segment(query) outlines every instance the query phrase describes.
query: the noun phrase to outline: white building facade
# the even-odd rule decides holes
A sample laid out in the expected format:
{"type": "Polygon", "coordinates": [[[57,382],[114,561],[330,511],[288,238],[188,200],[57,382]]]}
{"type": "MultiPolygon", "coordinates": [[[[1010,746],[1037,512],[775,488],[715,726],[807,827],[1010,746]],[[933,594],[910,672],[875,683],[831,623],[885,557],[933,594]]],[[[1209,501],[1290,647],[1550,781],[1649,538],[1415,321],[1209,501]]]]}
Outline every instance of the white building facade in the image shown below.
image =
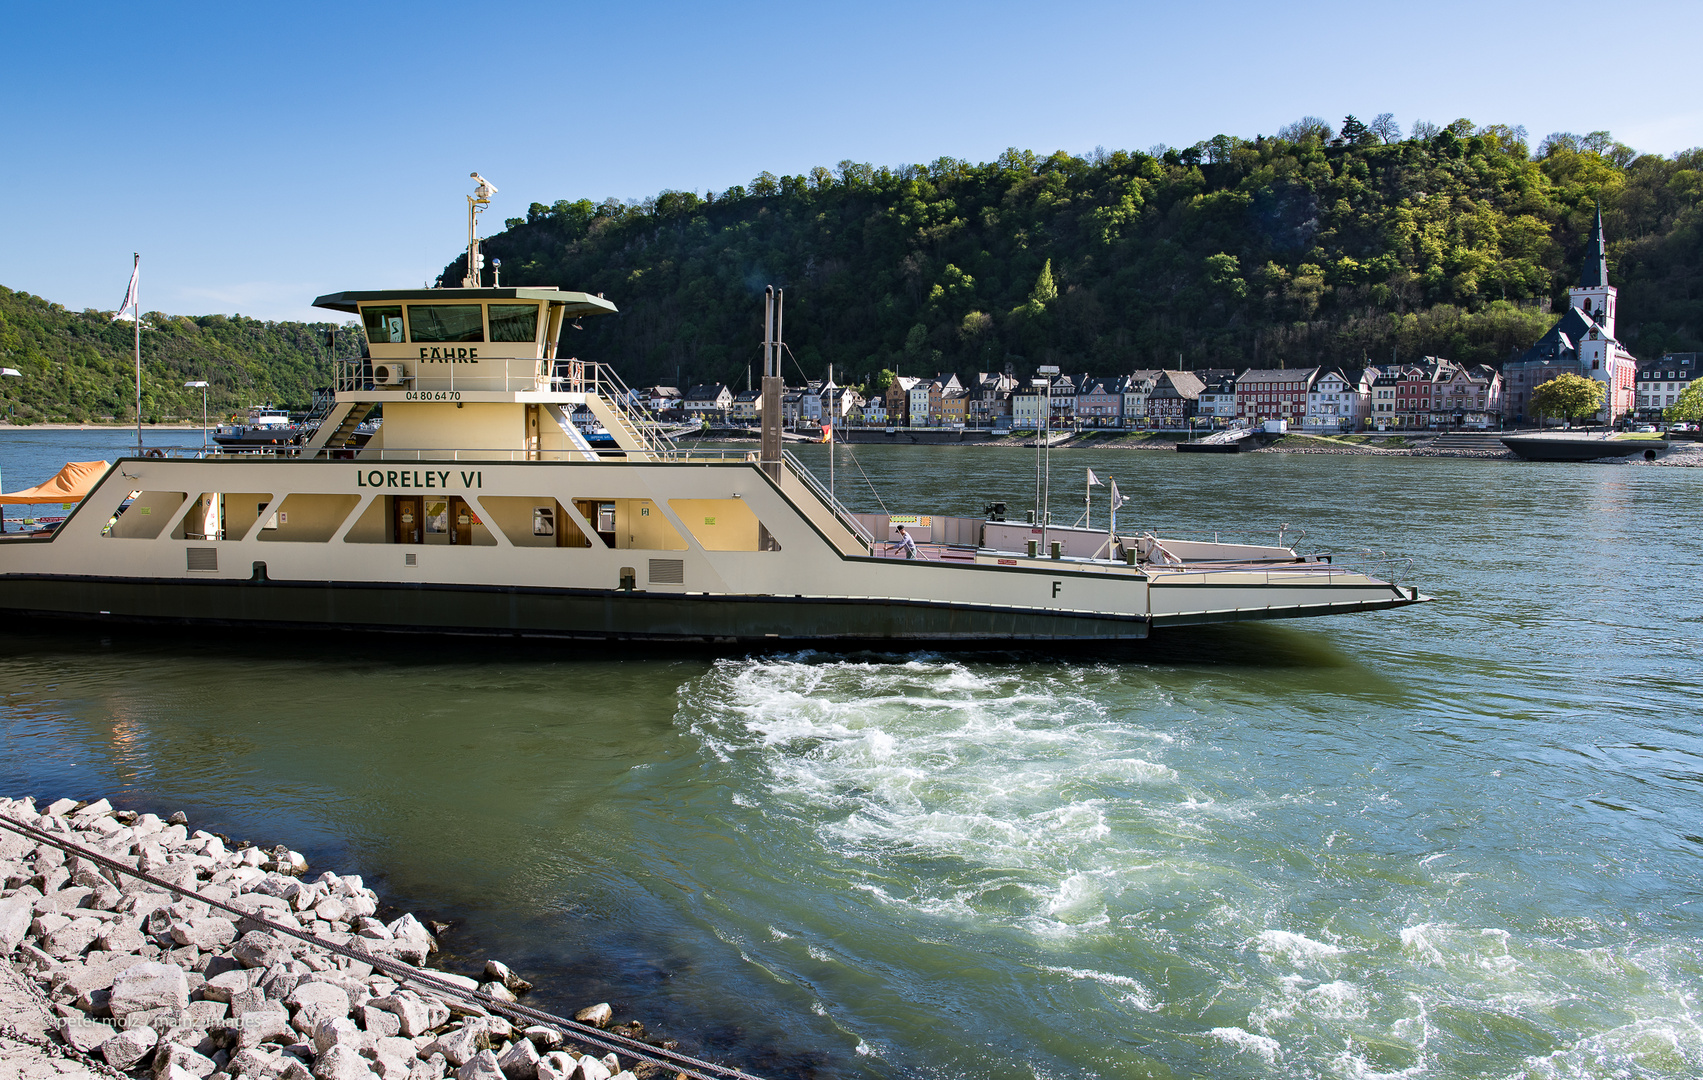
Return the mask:
{"type": "Polygon", "coordinates": [[[1306,429],[1329,432],[1353,430],[1360,426],[1364,413],[1362,380],[1339,369],[1329,369],[1322,372],[1307,392],[1307,404],[1303,425],[1306,429]]]}

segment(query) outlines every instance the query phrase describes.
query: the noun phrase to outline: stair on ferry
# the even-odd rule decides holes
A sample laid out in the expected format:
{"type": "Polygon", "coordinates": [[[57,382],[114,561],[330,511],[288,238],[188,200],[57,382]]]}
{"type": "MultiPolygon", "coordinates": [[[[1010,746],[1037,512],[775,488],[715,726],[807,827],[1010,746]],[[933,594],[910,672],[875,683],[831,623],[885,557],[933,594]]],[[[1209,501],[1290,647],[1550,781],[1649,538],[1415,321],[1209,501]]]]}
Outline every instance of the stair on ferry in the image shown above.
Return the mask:
{"type": "Polygon", "coordinates": [[[347,448],[358,427],[375,408],[375,404],[370,402],[339,402],[332,405],[307,445],[309,449],[342,449],[347,448]]]}

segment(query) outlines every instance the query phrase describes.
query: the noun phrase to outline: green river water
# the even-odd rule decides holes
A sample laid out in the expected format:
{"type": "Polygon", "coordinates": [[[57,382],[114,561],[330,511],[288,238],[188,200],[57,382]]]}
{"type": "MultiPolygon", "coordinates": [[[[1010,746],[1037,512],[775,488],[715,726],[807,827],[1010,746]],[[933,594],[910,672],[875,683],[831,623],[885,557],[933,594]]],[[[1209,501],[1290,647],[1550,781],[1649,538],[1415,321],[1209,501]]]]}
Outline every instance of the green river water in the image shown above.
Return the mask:
{"type": "MultiPolygon", "coordinates": [[[[1551,465],[1478,460],[1060,450],[1053,454],[1055,520],[1077,515],[1087,466],[1132,496],[1119,522],[1168,534],[1271,542],[1283,523],[1299,548],[1373,555],[1439,601],[1402,611],[1169,633],[1119,655],[680,655],[311,635],[84,634],[19,625],[0,630],[0,792],[109,798],[133,809],[187,810],[198,826],[302,849],[318,868],[360,873],[395,905],[455,922],[445,941],[450,966],[501,957],[541,986],[533,1000],[560,1011],[603,1000],[699,1052],[771,1077],[1692,1077],[1703,1073],[1703,746],[1697,713],[1703,598],[1696,575],[1703,471],[1635,465],[1551,465]]],[[[1014,449],[869,447],[838,451],[838,489],[860,509],[879,510],[861,469],[893,511],[976,514],[997,498],[1020,514],[1033,500],[1034,456],[1014,449]]],[[[45,480],[65,459],[114,455],[121,432],[19,432],[0,435],[5,487],[45,480]]],[[[803,452],[826,480],[826,447],[803,452]]]]}

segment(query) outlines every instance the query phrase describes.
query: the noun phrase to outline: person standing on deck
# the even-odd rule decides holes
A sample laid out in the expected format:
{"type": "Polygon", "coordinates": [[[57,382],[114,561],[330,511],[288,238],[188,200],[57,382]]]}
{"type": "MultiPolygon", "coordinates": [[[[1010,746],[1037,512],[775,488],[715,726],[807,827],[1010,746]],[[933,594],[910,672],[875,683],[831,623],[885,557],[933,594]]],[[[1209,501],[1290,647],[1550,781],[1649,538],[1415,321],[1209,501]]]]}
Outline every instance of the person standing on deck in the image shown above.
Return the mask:
{"type": "Polygon", "coordinates": [[[898,538],[894,543],[904,554],[905,559],[917,559],[917,548],[914,540],[908,533],[905,526],[900,525],[896,527],[898,538]]]}

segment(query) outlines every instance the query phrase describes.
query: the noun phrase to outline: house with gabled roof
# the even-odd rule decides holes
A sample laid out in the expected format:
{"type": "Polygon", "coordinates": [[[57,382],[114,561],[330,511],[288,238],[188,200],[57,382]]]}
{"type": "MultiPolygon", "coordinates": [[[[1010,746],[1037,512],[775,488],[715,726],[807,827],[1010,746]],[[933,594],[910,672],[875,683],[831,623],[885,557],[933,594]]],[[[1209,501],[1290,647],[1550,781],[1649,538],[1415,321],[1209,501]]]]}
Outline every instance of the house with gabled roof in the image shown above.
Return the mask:
{"type": "Polygon", "coordinates": [[[1703,371],[1703,353],[1668,353],[1661,358],[1639,366],[1636,377],[1637,397],[1637,415],[1641,419],[1653,422],[1664,419],[1665,410],[1676,404],[1678,398],[1703,371]]]}
{"type": "Polygon", "coordinates": [[[1355,430],[1361,423],[1361,369],[1356,369],[1353,374],[1342,368],[1326,368],[1318,375],[1308,393],[1306,411],[1303,426],[1309,430],[1334,432],[1355,430]]]}
{"type": "Polygon", "coordinates": [[[981,425],[1011,415],[1011,395],[1019,388],[1018,380],[1012,374],[978,372],[972,385],[967,388],[971,393],[968,409],[971,422],[981,425]]]}
{"type": "Polygon", "coordinates": [[[659,414],[680,409],[684,397],[677,387],[659,385],[640,391],[640,398],[653,413],[659,414]]]}
{"type": "Polygon", "coordinates": [[[1205,418],[1209,418],[1214,425],[1227,425],[1233,422],[1237,415],[1237,398],[1234,373],[1227,373],[1217,378],[1214,382],[1205,384],[1197,400],[1196,415],[1205,418]]]}
{"type": "Polygon", "coordinates": [[[1021,386],[1014,391],[1010,399],[1012,423],[1012,428],[1030,430],[1039,430],[1041,425],[1044,397],[1043,389],[1032,384],[1021,386]]]}
{"type": "Polygon", "coordinates": [[[1257,423],[1270,419],[1282,419],[1300,427],[1306,411],[1308,393],[1320,370],[1316,367],[1301,369],[1248,369],[1236,379],[1238,419],[1251,423],[1257,423]]]}
{"type": "Polygon", "coordinates": [[[1447,367],[1441,368],[1433,391],[1435,403],[1433,414],[1441,426],[1487,429],[1500,423],[1502,406],[1502,375],[1493,368],[1485,364],[1464,365],[1445,362],[1447,367]]]}
{"type": "Polygon", "coordinates": [[[715,383],[694,385],[685,396],[683,407],[690,415],[715,417],[725,415],[731,408],[734,395],[725,384],[715,383]]]}
{"type": "Polygon", "coordinates": [[[885,392],[885,402],[888,424],[905,426],[911,423],[910,404],[910,392],[920,382],[919,378],[907,376],[895,376],[885,392]]]}
{"type": "Polygon", "coordinates": [[[1194,372],[1181,370],[1162,370],[1147,398],[1147,413],[1150,423],[1157,427],[1182,428],[1195,415],[1199,397],[1206,387],[1194,372]]]}
{"type": "Polygon", "coordinates": [[[1100,427],[1121,427],[1123,379],[1116,377],[1085,377],[1078,386],[1074,410],[1076,416],[1085,426],[1100,427]]]}
{"type": "Polygon", "coordinates": [[[931,424],[940,424],[944,416],[944,404],[947,394],[964,390],[955,373],[941,373],[928,382],[928,411],[931,424]]]}
{"type": "Polygon", "coordinates": [[[1147,398],[1155,386],[1161,372],[1157,369],[1135,370],[1122,379],[1120,392],[1122,400],[1121,407],[1122,426],[1135,427],[1147,423],[1147,398]]]}
{"type": "Polygon", "coordinates": [[[864,402],[863,395],[855,388],[835,385],[830,383],[823,386],[819,392],[820,404],[819,415],[825,421],[840,425],[855,415],[861,415],[864,402]]]}
{"type": "Polygon", "coordinates": [[[760,420],[762,411],[762,394],[760,390],[748,390],[736,394],[730,409],[730,415],[733,420],[740,422],[754,422],[760,420]]]}

